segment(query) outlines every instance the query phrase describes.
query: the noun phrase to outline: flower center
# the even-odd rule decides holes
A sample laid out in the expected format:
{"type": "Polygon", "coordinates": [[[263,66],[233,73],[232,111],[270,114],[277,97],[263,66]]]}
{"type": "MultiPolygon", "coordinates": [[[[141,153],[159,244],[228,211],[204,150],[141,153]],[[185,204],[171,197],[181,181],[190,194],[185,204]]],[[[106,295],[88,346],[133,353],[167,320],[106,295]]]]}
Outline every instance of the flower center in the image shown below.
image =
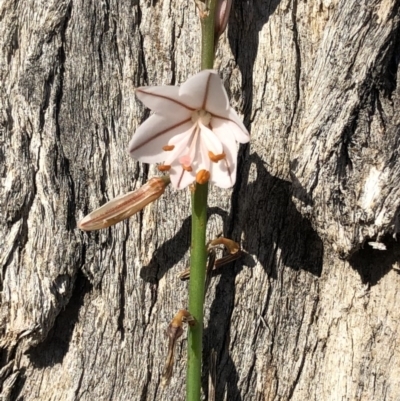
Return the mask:
{"type": "Polygon", "coordinates": [[[191,118],[192,122],[196,124],[200,123],[204,125],[204,126],[208,126],[210,122],[212,117],[210,113],[203,109],[200,109],[196,110],[192,113],[191,118]]]}

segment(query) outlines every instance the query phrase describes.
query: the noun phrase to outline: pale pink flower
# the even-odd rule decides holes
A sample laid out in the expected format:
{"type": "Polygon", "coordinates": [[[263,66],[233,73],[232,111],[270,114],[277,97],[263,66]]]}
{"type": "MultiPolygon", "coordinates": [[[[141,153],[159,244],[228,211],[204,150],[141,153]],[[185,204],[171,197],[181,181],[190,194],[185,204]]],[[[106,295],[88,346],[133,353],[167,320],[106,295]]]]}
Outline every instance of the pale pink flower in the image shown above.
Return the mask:
{"type": "Polygon", "coordinates": [[[237,143],[247,143],[249,139],[249,134],[236,112],[230,105],[224,86],[216,71],[210,70],[204,70],[190,78],[179,87],[171,86],[141,87],[136,90],[136,96],[155,113],[141,125],[135,133],[129,144],[129,152],[132,157],[144,163],[165,163],[158,166],[160,171],[168,171],[171,177],[171,184],[178,189],[182,189],[195,182],[197,173],[204,177],[204,170],[210,174],[209,181],[222,188],[228,188],[233,186],[236,180],[237,160],[237,143]]]}

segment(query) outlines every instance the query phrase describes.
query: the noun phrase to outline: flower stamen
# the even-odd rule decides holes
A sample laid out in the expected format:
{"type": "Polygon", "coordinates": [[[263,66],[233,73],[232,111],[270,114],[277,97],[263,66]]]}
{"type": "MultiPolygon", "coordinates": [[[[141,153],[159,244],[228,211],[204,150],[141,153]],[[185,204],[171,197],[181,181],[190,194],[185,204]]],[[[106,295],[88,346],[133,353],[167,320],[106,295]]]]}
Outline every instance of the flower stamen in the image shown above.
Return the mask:
{"type": "Polygon", "coordinates": [[[171,169],[171,165],[160,165],[156,167],[158,168],[157,169],[161,172],[169,171],[171,169]]]}
{"type": "Polygon", "coordinates": [[[210,172],[207,170],[203,169],[199,171],[198,171],[196,175],[196,182],[199,184],[204,184],[208,182],[210,178],[210,172]]]}
{"type": "Polygon", "coordinates": [[[208,154],[209,157],[212,162],[217,163],[221,160],[225,159],[226,157],[225,153],[223,153],[215,155],[213,152],[209,151],[208,154]]]}
{"type": "Polygon", "coordinates": [[[165,151],[171,151],[176,147],[173,145],[166,145],[161,148],[165,151]]]}

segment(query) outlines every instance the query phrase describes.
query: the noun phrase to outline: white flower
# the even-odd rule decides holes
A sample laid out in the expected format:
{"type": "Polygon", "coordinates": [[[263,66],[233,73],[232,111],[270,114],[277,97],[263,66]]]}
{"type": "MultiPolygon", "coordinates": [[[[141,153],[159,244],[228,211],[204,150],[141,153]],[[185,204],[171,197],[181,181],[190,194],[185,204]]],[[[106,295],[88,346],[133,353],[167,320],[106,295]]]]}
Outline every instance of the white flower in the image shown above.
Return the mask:
{"type": "Polygon", "coordinates": [[[129,144],[129,152],[132,157],[144,163],[165,163],[158,166],[160,171],[169,171],[172,185],[178,189],[184,188],[195,181],[203,183],[208,180],[219,187],[226,188],[233,186],[236,179],[237,155],[237,142],[244,143],[249,142],[249,133],[230,104],[225,90],[221,80],[214,70],[204,70],[189,79],[179,87],[173,86],[141,87],[136,90],[136,96],[155,113],[139,127],[129,144]]]}

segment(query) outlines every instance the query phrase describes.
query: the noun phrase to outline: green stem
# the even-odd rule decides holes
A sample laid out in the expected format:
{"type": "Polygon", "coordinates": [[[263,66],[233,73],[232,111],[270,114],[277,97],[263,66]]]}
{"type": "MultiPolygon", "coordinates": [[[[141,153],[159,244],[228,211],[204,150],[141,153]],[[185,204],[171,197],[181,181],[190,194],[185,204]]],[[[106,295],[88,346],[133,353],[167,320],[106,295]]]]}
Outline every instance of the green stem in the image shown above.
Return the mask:
{"type": "MultiPolygon", "coordinates": [[[[195,318],[196,324],[189,329],[188,342],[188,360],[187,383],[187,401],[200,401],[201,397],[202,350],[203,324],[203,310],[205,286],[206,265],[207,261],[206,241],[207,207],[208,183],[207,184],[197,185],[192,197],[191,261],[190,266],[189,299],[189,312],[195,318]]],[[[200,17],[201,21],[202,35],[201,64],[201,69],[212,69],[214,61],[214,21],[215,9],[217,0],[206,0],[207,9],[204,15],[200,17]]]]}
{"type": "Polygon", "coordinates": [[[215,52],[214,34],[215,24],[215,11],[217,0],[209,0],[208,3],[209,10],[207,11],[208,15],[204,16],[201,20],[202,37],[201,60],[201,70],[213,68],[215,52]]]}
{"type": "Polygon", "coordinates": [[[189,313],[196,319],[196,324],[189,329],[188,344],[188,361],[187,384],[187,401],[199,401],[201,393],[202,343],[203,329],[203,310],[207,256],[205,243],[206,243],[207,207],[208,184],[196,185],[196,189],[192,197],[192,225],[191,260],[189,290],[189,313]]]}

